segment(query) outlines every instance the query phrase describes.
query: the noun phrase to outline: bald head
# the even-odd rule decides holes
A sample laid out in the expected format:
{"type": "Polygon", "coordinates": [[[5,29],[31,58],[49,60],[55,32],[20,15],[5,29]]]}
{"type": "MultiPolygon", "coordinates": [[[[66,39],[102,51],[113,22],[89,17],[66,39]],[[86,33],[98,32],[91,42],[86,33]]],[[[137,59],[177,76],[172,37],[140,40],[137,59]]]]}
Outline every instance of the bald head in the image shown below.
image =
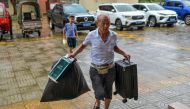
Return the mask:
{"type": "Polygon", "coordinates": [[[101,14],[97,16],[97,22],[98,22],[102,20],[106,20],[110,21],[110,19],[108,15],[105,14],[101,14]]]}
{"type": "Polygon", "coordinates": [[[110,19],[108,15],[102,14],[100,14],[97,18],[97,27],[100,29],[98,30],[104,33],[107,33],[109,30],[110,23],[110,19]]]}

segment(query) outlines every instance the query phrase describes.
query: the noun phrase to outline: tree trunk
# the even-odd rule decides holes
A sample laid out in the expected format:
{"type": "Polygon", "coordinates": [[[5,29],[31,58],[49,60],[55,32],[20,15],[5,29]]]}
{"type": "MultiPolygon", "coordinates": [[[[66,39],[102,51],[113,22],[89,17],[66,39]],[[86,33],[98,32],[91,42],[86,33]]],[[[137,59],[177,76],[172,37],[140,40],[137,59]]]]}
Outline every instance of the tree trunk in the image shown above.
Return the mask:
{"type": "Polygon", "coordinates": [[[16,0],[10,0],[13,6],[13,14],[16,15],[17,13],[16,4],[19,2],[16,0]]]}

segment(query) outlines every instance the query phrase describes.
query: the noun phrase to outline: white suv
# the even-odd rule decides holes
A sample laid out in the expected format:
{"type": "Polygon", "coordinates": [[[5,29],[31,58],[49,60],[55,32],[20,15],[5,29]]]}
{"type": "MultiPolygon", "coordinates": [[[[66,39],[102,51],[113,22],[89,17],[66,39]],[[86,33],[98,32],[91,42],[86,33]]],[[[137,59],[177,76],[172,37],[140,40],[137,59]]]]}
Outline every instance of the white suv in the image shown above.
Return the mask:
{"type": "Polygon", "coordinates": [[[101,14],[105,14],[109,15],[111,24],[116,26],[116,29],[119,30],[123,30],[123,28],[126,28],[132,26],[138,27],[138,29],[143,29],[143,28],[146,24],[146,20],[144,12],[140,11],[137,11],[132,5],[125,3],[106,3],[108,4],[103,4],[99,5],[98,9],[96,14],[98,15],[101,14]]]}
{"type": "Polygon", "coordinates": [[[164,9],[163,7],[157,4],[153,3],[137,3],[139,4],[135,4],[132,6],[138,10],[144,11],[146,14],[147,24],[148,26],[152,26],[152,27],[156,26],[160,24],[167,24],[167,26],[173,26],[176,22],[177,24],[177,16],[176,12],[169,10],[164,9]]]}

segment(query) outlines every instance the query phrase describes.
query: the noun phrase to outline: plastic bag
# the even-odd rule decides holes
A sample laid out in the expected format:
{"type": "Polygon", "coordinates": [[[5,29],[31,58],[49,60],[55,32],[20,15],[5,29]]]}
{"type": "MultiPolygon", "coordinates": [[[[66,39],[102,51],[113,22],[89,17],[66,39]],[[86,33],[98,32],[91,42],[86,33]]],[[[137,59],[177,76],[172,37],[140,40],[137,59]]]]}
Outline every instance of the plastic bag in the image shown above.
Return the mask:
{"type": "Polygon", "coordinates": [[[57,101],[60,100],[68,100],[73,99],[89,91],[91,91],[90,90],[83,75],[79,65],[78,66],[77,62],[73,62],[72,67],[66,72],[65,72],[64,76],[62,76],[58,79],[58,83],[53,82],[50,78],[47,84],[41,99],[41,102],[57,101]]]}
{"type": "Polygon", "coordinates": [[[62,43],[64,44],[62,45],[66,45],[67,43],[66,39],[63,39],[62,43]]]}

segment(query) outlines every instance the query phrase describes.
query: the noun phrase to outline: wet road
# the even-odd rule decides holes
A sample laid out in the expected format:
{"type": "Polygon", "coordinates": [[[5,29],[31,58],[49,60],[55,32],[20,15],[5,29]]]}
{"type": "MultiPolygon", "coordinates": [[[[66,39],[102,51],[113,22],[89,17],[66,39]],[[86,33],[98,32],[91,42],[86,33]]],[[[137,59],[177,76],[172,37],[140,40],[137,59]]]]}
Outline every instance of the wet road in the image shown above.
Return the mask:
{"type": "MultiPolygon", "coordinates": [[[[173,102],[178,101],[189,106],[190,98],[190,27],[182,25],[178,25],[172,28],[162,27],[150,28],[148,27],[143,30],[125,31],[117,31],[112,29],[118,33],[118,45],[130,54],[132,57],[131,61],[137,63],[138,67],[139,100],[137,101],[130,100],[125,104],[121,103],[122,98],[118,96],[114,96],[110,109],[165,109],[167,105],[173,102]]],[[[68,49],[67,46],[62,45],[62,37],[61,30],[57,29],[55,33],[52,33],[49,29],[47,22],[44,19],[43,24],[42,37],[36,37],[23,39],[20,34],[15,34],[16,39],[13,41],[5,40],[0,43],[0,109],[73,109],[91,109],[94,103],[93,90],[73,100],[47,103],[40,103],[39,101],[44,88],[47,82],[47,74],[53,62],[63,55],[67,54],[68,49]]],[[[78,62],[79,62],[89,86],[91,87],[91,83],[88,72],[90,61],[90,49],[88,46],[82,53],[77,56],[78,62]]],[[[84,31],[79,33],[78,45],[82,42],[88,32],[84,31]]],[[[18,25],[14,25],[14,33],[20,33],[18,25]]],[[[115,60],[122,59],[122,57],[116,53],[115,60]]]]}

